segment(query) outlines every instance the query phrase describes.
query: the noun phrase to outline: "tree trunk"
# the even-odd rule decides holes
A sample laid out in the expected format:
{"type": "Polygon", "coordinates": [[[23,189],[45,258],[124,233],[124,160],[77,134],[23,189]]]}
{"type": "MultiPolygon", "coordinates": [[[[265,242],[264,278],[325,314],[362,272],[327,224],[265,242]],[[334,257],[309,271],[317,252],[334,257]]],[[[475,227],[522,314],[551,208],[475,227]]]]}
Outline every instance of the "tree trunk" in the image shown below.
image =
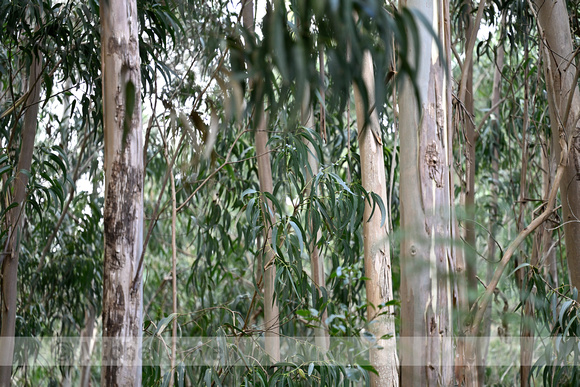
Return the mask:
{"type": "MultiPolygon", "coordinates": [[[[265,341],[265,349],[273,362],[280,362],[279,316],[279,310],[277,302],[275,298],[275,277],[276,273],[275,256],[271,246],[272,226],[275,220],[274,208],[272,202],[263,195],[263,201],[262,212],[264,216],[264,234],[265,238],[264,249],[264,267],[263,271],[264,279],[264,319],[265,341]]],[[[264,112],[260,119],[255,135],[256,149],[260,187],[262,193],[266,192],[273,193],[273,183],[269,150],[267,145],[268,139],[267,124],[267,120],[264,112]]]]}
{"type": "MultiPolygon", "coordinates": [[[[312,235],[312,241],[310,245],[311,277],[318,290],[319,297],[322,297],[321,287],[325,287],[325,279],[324,262],[320,255],[316,242],[320,239],[322,231],[318,230],[317,235],[312,235]]],[[[305,144],[308,148],[308,164],[306,167],[306,180],[309,182],[305,191],[305,196],[308,197],[311,191],[311,184],[312,180],[318,173],[319,162],[315,146],[309,141],[305,140],[305,144]]],[[[326,307],[321,316],[321,326],[314,328],[316,346],[324,353],[328,351],[329,347],[329,338],[325,323],[327,316],[326,307]]],[[[302,125],[310,130],[314,130],[313,110],[309,100],[308,92],[302,104],[301,113],[301,117],[302,125]]],[[[312,225],[308,226],[312,229],[312,225]]]]}
{"type": "MultiPolygon", "coordinates": [[[[474,122],[473,72],[473,60],[465,61],[467,68],[463,70],[466,81],[466,89],[464,101],[461,101],[465,109],[462,115],[466,136],[466,185],[464,195],[464,204],[466,217],[465,222],[465,242],[464,255],[466,266],[467,300],[470,308],[477,296],[477,265],[475,221],[475,187],[476,143],[477,141],[474,122]]],[[[468,16],[467,22],[464,30],[467,43],[473,31],[473,21],[471,15],[472,8],[471,4],[471,0],[465,0],[466,7],[465,12],[468,16]]],[[[465,45],[466,55],[473,55],[473,52],[465,45]]]]}
{"type": "Polygon", "coordinates": [[[103,364],[100,384],[108,386],[139,386],[141,382],[141,367],[138,363],[141,357],[142,323],[142,284],[139,261],[143,247],[143,148],[141,118],[141,81],[138,45],[138,25],[136,1],[107,0],[101,3],[100,11],[102,31],[102,43],[101,52],[102,68],[105,151],[104,163],[105,172],[104,236],[105,242],[103,285],[103,364]]]}
{"type": "Polygon", "coordinates": [[[570,144],[567,163],[560,185],[560,194],[563,211],[563,216],[567,262],[572,286],[580,288],[580,224],[576,220],[576,214],[580,214],[580,182],[578,178],[580,169],[580,133],[577,126],[580,115],[580,96],[577,86],[575,52],[573,48],[568,14],[565,2],[553,0],[542,1],[536,0],[538,22],[543,40],[543,60],[545,76],[548,90],[548,100],[553,139],[552,143],[556,145],[556,159],[559,159],[561,148],[559,141],[569,138],[570,144]]]}
{"type": "MultiPolygon", "coordinates": [[[[280,362],[279,316],[279,310],[275,294],[275,278],[276,274],[275,257],[271,245],[272,226],[275,221],[274,207],[271,201],[262,195],[263,203],[262,210],[264,221],[264,236],[265,240],[263,252],[264,310],[265,349],[273,363],[280,362]]],[[[256,151],[258,167],[258,174],[261,192],[273,193],[273,182],[268,142],[267,120],[265,112],[260,112],[261,107],[257,107],[255,116],[259,119],[255,134],[256,151]]],[[[253,0],[246,0],[243,4],[243,26],[253,33],[254,29],[253,0]]]]}
{"type": "MultiPolygon", "coordinates": [[[[490,232],[487,243],[487,264],[486,283],[490,282],[492,278],[495,264],[497,260],[496,253],[496,241],[494,237],[496,233],[498,218],[498,188],[496,183],[499,178],[499,151],[498,151],[500,131],[500,114],[498,105],[501,97],[501,85],[504,56],[504,51],[501,45],[497,51],[496,64],[494,73],[491,106],[496,108],[492,120],[493,130],[492,159],[491,163],[492,175],[492,182],[490,187],[491,197],[491,209],[489,219],[489,228],[490,232]]],[[[482,328],[482,333],[483,337],[478,346],[477,361],[478,369],[478,385],[483,386],[485,383],[485,376],[487,357],[489,345],[489,338],[491,331],[491,322],[492,304],[489,302],[485,315],[482,328]]],[[[505,16],[503,16],[501,25],[503,26],[505,21],[505,16]]]]}
{"type": "MultiPolygon", "coordinates": [[[[407,78],[399,99],[400,115],[400,185],[402,238],[401,243],[401,302],[402,306],[401,337],[402,371],[401,384],[405,386],[451,385],[453,376],[453,350],[452,343],[450,266],[455,264],[455,256],[452,241],[454,227],[452,214],[453,192],[451,173],[452,159],[450,117],[451,106],[450,87],[440,55],[429,32],[419,22],[420,55],[416,80],[420,100],[416,99],[411,83],[407,78]]],[[[446,57],[450,58],[449,6],[447,0],[429,1],[408,0],[402,4],[422,13],[432,25],[443,45],[446,57]]],[[[413,43],[406,56],[412,61],[415,55],[413,43]]]]}
{"type": "Polygon", "coordinates": [[[9,386],[11,377],[13,357],[17,301],[17,288],[19,253],[19,246],[21,234],[21,224],[24,217],[25,203],[27,192],[28,174],[21,171],[30,171],[36,134],[41,84],[40,80],[42,68],[40,56],[33,55],[28,81],[29,96],[25,102],[27,106],[24,117],[24,121],[21,131],[21,143],[16,176],[13,182],[13,202],[18,205],[9,211],[8,221],[9,227],[7,240],[2,263],[2,300],[0,300],[2,317],[1,322],[0,338],[1,342],[0,353],[0,370],[0,386],[9,386]]]}
{"type": "Polygon", "coordinates": [[[90,387],[91,366],[88,364],[90,360],[94,343],[95,317],[95,309],[90,305],[85,312],[85,326],[81,331],[81,347],[80,360],[82,361],[79,385],[82,387],[90,387]]]}
{"type": "MultiPolygon", "coordinates": [[[[393,306],[381,307],[381,305],[393,299],[390,249],[388,235],[388,212],[385,211],[385,220],[377,209],[372,216],[374,204],[370,195],[365,204],[363,220],[364,257],[365,275],[369,280],[365,281],[367,297],[367,319],[369,323],[370,332],[374,334],[383,349],[373,349],[370,354],[373,367],[378,371],[379,375],[371,375],[371,385],[376,386],[393,386],[398,385],[398,360],[396,351],[395,330],[393,311],[393,306]],[[389,338],[382,339],[385,335],[389,338]]],[[[354,90],[358,132],[359,136],[362,185],[367,192],[377,194],[386,206],[388,202],[387,197],[387,183],[384,165],[384,159],[379,119],[375,108],[365,122],[366,113],[363,98],[355,84],[354,90]]],[[[374,73],[371,55],[365,51],[362,66],[364,84],[367,90],[369,106],[374,106],[374,73]]]]}

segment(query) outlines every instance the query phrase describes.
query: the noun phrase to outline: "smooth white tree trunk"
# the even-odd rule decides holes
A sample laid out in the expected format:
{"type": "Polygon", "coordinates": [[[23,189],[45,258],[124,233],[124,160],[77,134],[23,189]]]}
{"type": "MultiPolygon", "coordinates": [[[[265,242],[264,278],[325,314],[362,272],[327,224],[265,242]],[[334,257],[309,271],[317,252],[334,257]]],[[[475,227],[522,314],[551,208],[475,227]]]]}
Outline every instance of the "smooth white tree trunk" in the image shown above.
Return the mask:
{"type": "MultiPolygon", "coordinates": [[[[381,307],[381,305],[393,299],[391,261],[388,234],[389,221],[387,212],[381,225],[382,216],[377,204],[373,216],[373,203],[366,200],[363,221],[364,255],[365,276],[370,279],[365,282],[368,303],[367,312],[367,319],[369,323],[369,331],[373,333],[382,349],[372,349],[370,355],[371,365],[378,371],[379,375],[371,375],[371,382],[373,386],[398,386],[399,380],[393,307],[381,307]],[[390,336],[390,338],[380,339],[385,336],[390,336]]],[[[375,108],[371,113],[366,122],[365,106],[359,90],[355,85],[355,100],[358,132],[359,136],[362,185],[367,192],[376,194],[381,198],[386,207],[389,203],[387,199],[387,181],[384,164],[384,157],[379,119],[375,108]]],[[[363,59],[363,77],[368,96],[369,106],[374,107],[374,94],[375,86],[373,65],[371,56],[369,52],[365,52],[363,59]]]]}

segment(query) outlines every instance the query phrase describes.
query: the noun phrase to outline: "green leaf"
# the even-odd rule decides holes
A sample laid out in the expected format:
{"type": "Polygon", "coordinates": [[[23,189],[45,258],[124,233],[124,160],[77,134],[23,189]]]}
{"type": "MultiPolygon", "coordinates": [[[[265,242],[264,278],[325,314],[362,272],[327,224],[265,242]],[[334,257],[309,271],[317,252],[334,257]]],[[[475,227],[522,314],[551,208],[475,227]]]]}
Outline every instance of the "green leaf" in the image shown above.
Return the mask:
{"type": "Polygon", "coordinates": [[[177,367],[177,383],[179,387],[184,387],[185,373],[185,366],[183,362],[180,362],[178,366],[177,367]]]}
{"type": "Polygon", "coordinates": [[[242,199],[247,195],[253,194],[257,192],[255,189],[249,188],[245,190],[244,190],[241,195],[241,199],[242,199]]]}
{"type": "Polygon", "coordinates": [[[248,202],[246,209],[246,218],[248,222],[248,224],[253,225],[253,217],[255,201],[257,199],[253,198],[248,202]]]}
{"type": "MultiPolygon", "coordinates": [[[[379,207],[381,212],[381,222],[380,227],[383,227],[385,223],[387,214],[386,211],[382,198],[380,196],[373,192],[371,192],[371,196],[373,199],[375,206],[377,203],[379,207]]],[[[374,204],[373,206],[373,212],[374,210],[374,204]]],[[[368,222],[370,220],[370,216],[369,218],[368,222]]]]}
{"type": "Polygon", "coordinates": [[[275,255],[278,255],[277,247],[278,239],[278,227],[273,227],[272,230],[271,243],[272,241],[272,248],[275,255]]]}
{"type": "MultiPolygon", "coordinates": [[[[263,192],[264,196],[270,200],[276,208],[276,209],[280,215],[284,213],[283,212],[279,202],[274,195],[273,195],[269,192],[263,192]]],[[[269,211],[273,211],[273,209],[268,209],[269,211]]]]}
{"type": "Polygon", "coordinates": [[[168,324],[172,322],[173,319],[177,317],[178,313],[172,313],[160,321],[158,326],[154,333],[154,335],[161,335],[168,325],[168,324]]]}
{"type": "Polygon", "coordinates": [[[294,221],[290,220],[289,223],[294,230],[294,231],[298,238],[299,242],[300,250],[301,254],[303,253],[304,249],[302,232],[300,228],[294,221]]]}
{"type": "Polygon", "coordinates": [[[168,387],[171,377],[172,372],[173,374],[173,370],[168,371],[170,372],[165,373],[161,386],[162,387],[168,387]]]}
{"type": "Polygon", "coordinates": [[[128,135],[131,129],[131,124],[136,103],[137,96],[135,84],[130,80],[126,83],[125,92],[125,113],[123,125],[122,146],[122,151],[126,147],[128,135]]]}
{"type": "Polygon", "coordinates": [[[531,264],[526,262],[521,264],[508,275],[509,278],[511,276],[520,269],[528,266],[531,266],[531,264]]]}
{"type": "Polygon", "coordinates": [[[561,327],[563,328],[564,326],[563,322],[563,318],[566,313],[568,309],[573,303],[575,301],[571,300],[566,300],[568,301],[564,302],[561,308],[559,315],[559,320],[558,318],[561,327]]]}
{"type": "Polygon", "coordinates": [[[339,176],[334,173],[329,173],[329,177],[330,176],[336,180],[336,181],[341,187],[352,195],[354,195],[354,194],[346,184],[339,176]]]}
{"type": "Polygon", "coordinates": [[[7,172],[12,170],[12,166],[10,165],[5,165],[1,167],[0,168],[0,176],[7,172]]]}
{"type": "Polygon", "coordinates": [[[212,387],[212,382],[211,384],[212,378],[212,373],[213,373],[211,368],[208,368],[205,373],[204,377],[204,381],[206,385],[206,387],[212,387]]]}

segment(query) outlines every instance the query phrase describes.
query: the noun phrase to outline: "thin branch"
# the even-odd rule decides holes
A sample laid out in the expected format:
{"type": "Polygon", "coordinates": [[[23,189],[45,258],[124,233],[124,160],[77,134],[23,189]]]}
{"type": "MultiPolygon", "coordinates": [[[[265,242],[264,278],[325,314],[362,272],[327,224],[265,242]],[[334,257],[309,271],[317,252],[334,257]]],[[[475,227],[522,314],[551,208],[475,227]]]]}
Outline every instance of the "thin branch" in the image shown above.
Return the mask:
{"type": "Polygon", "coordinates": [[[488,118],[493,114],[495,110],[501,103],[505,101],[507,97],[504,97],[490,108],[488,112],[484,115],[478,126],[476,130],[477,135],[479,135],[488,118]]]}
{"type": "Polygon", "coordinates": [[[170,173],[172,169],[177,157],[181,150],[181,146],[184,141],[186,134],[184,133],[181,138],[177,146],[170,163],[167,167],[167,169],[161,186],[161,190],[159,194],[153,214],[153,218],[149,226],[143,245],[140,259],[138,264],[136,273],[132,285],[133,291],[137,291],[137,285],[141,279],[142,273],[142,268],[145,254],[148,243],[152,234],[152,231],[156,223],[156,220],[159,215],[159,210],[163,195],[169,179],[170,173]]]}
{"type": "Polygon", "coordinates": [[[479,302],[474,304],[472,310],[477,304],[477,310],[471,328],[471,336],[477,336],[479,332],[479,328],[491,297],[498,284],[501,277],[504,271],[511,259],[514,253],[522,242],[537,228],[547,220],[554,210],[554,204],[558,190],[559,184],[562,178],[566,164],[568,149],[567,144],[563,144],[567,147],[562,148],[561,158],[551,190],[548,199],[546,208],[543,213],[531,222],[528,226],[523,229],[507,248],[495,272],[491,282],[487,287],[479,302]]]}
{"type": "Polygon", "coordinates": [[[465,52],[466,54],[465,60],[462,67],[461,72],[460,84],[458,96],[460,101],[464,101],[465,97],[467,80],[467,75],[466,70],[469,68],[473,58],[473,52],[477,35],[483,14],[485,8],[488,0],[481,0],[479,5],[478,10],[471,34],[468,40],[465,52]]]}

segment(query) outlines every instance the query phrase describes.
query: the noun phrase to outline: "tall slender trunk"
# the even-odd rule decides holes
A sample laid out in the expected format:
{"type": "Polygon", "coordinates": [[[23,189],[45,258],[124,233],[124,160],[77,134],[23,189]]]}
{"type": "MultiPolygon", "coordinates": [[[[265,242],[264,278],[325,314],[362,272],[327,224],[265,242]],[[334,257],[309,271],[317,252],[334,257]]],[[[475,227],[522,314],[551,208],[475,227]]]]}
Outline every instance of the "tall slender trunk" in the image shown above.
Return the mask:
{"type": "Polygon", "coordinates": [[[27,99],[23,125],[21,131],[21,141],[16,176],[13,182],[13,202],[18,205],[9,211],[8,219],[9,227],[7,240],[4,250],[2,265],[2,291],[0,303],[2,316],[0,334],[1,345],[0,350],[0,366],[0,382],[0,386],[10,386],[12,368],[9,364],[13,362],[17,298],[17,287],[20,237],[22,220],[25,216],[24,209],[27,192],[28,174],[21,171],[30,171],[36,134],[41,84],[40,80],[42,56],[33,55],[28,79],[29,89],[29,95],[27,99]]]}
{"type": "Polygon", "coordinates": [[[101,3],[100,11],[102,31],[101,57],[102,67],[105,155],[104,159],[105,173],[104,234],[105,243],[103,285],[103,365],[101,373],[101,384],[108,386],[139,386],[141,382],[141,367],[138,363],[141,357],[142,327],[142,279],[138,268],[143,246],[143,146],[141,120],[141,85],[140,62],[138,47],[138,25],[136,0],[109,0],[101,3]]]}
{"type": "Polygon", "coordinates": [[[93,306],[89,306],[85,312],[85,326],[81,331],[81,348],[80,359],[82,363],[79,386],[84,387],[89,387],[90,385],[91,366],[89,364],[94,343],[94,334],[96,319],[96,313],[93,306]]]}
{"type": "MultiPolygon", "coordinates": [[[[497,51],[496,63],[494,73],[491,106],[496,107],[492,119],[493,135],[491,168],[492,170],[492,182],[490,187],[491,197],[491,208],[489,218],[489,233],[487,244],[487,263],[486,284],[491,281],[493,273],[494,264],[497,260],[496,255],[496,241],[494,237],[496,233],[498,218],[498,188],[496,184],[499,178],[499,153],[498,148],[500,136],[500,119],[499,104],[501,96],[501,85],[504,56],[504,51],[501,45],[497,51]]],[[[489,338],[491,331],[491,321],[492,303],[487,306],[482,328],[482,338],[478,347],[478,385],[483,386],[485,382],[485,375],[487,356],[489,345],[489,338]]],[[[505,19],[504,14],[501,25],[503,26],[505,19]]]]}
{"type": "MultiPolygon", "coordinates": [[[[477,139],[474,122],[473,73],[473,60],[465,61],[467,67],[463,71],[466,81],[466,85],[465,98],[462,102],[465,109],[463,113],[463,123],[466,135],[466,185],[464,194],[465,220],[465,243],[464,255],[466,266],[466,276],[468,306],[471,306],[477,297],[477,265],[475,219],[475,185],[476,145],[477,139]]],[[[465,12],[468,16],[466,24],[464,29],[467,43],[473,31],[473,21],[471,15],[472,6],[470,0],[464,0],[466,7],[465,12]]],[[[469,48],[466,43],[465,47],[465,55],[473,55],[473,51],[467,52],[469,48]]]]}
{"type": "MultiPolygon", "coordinates": [[[[316,242],[321,238],[321,232],[319,229],[317,234],[312,236],[312,241],[310,245],[311,276],[315,286],[319,289],[318,293],[320,298],[322,295],[320,288],[325,286],[325,279],[324,262],[319,252],[316,242]]],[[[306,197],[310,195],[312,179],[318,174],[319,162],[315,146],[309,141],[305,140],[308,151],[308,165],[306,169],[306,178],[309,183],[305,192],[306,197]]],[[[314,328],[315,338],[315,343],[320,350],[326,352],[329,347],[329,338],[325,323],[327,316],[326,307],[321,316],[321,326],[314,328]]],[[[304,99],[301,109],[301,117],[302,125],[313,131],[314,125],[313,109],[309,99],[309,92],[304,99]]],[[[308,226],[312,229],[312,225],[308,226]]]]}
{"type": "MultiPolygon", "coordinates": [[[[279,311],[278,303],[275,297],[275,279],[276,273],[275,256],[271,247],[272,226],[275,221],[275,216],[273,204],[266,196],[262,195],[263,201],[262,210],[264,221],[263,277],[264,287],[264,315],[265,349],[273,362],[280,362],[279,311]]],[[[257,107],[255,116],[259,119],[255,134],[255,139],[259,182],[261,192],[273,193],[273,182],[268,142],[267,120],[265,111],[259,111],[263,107],[257,107]]],[[[243,4],[243,26],[253,33],[254,29],[253,0],[245,0],[243,4]]]]}
{"type": "MultiPolygon", "coordinates": [[[[170,170],[170,177],[172,209],[171,240],[172,238],[172,313],[177,314],[177,247],[176,238],[177,208],[176,193],[174,173],[170,170]]],[[[177,317],[175,317],[172,322],[171,359],[171,374],[169,383],[169,387],[173,387],[177,352],[177,317]]],[[[169,157],[166,158],[168,167],[171,168],[169,157]]]]}
{"type": "MultiPolygon", "coordinates": [[[[392,300],[393,296],[390,249],[388,235],[389,219],[382,219],[380,211],[373,212],[373,200],[370,196],[365,203],[363,221],[364,259],[365,275],[368,279],[365,283],[368,303],[367,312],[367,320],[371,323],[369,327],[383,349],[371,349],[371,363],[379,373],[378,377],[371,374],[371,382],[373,386],[393,386],[398,385],[398,360],[396,351],[395,330],[392,306],[388,307],[380,307],[380,305],[392,300]],[[380,339],[387,334],[390,338],[380,339]]],[[[362,185],[367,192],[377,194],[386,206],[387,202],[387,182],[384,165],[384,159],[379,118],[375,108],[365,122],[366,113],[363,98],[355,84],[354,90],[358,132],[359,136],[362,185]]],[[[364,52],[362,67],[364,84],[367,90],[369,106],[374,106],[374,73],[372,59],[369,52],[364,52]]],[[[384,217],[389,217],[387,212],[384,217]]]]}
{"type": "Polygon", "coordinates": [[[563,212],[563,216],[567,262],[572,286],[580,288],[580,223],[575,220],[580,212],[580,178],[580,133],[578,129],[578,120],[580,116],[580,95],[577,85],[577,69],[574,49],[572,43],[569,17],[565,2],[550,0],[543,1],[535,0],[534,2],[537,8],[538,24],[541,30],[540,35],[543,39],[542,49],[544,70],[548,92],[549,109],[553,140],[555,147],[556,160],[560,158],[561,148],[560,141],[568,140],[570,145],[567,162],[560,184],[560,194],[563,212]]]}
{"type": "MultiPolygon", "coordinates": [[[[455,264],[455,253],[452,244],[454,225],[453,216],[452,160],[450,120],[451,103],[450,96],[450,84],[439,51],[434,47],[432,37],[424,26],[419,26],[420,59],[416,64],[417,74],[416,81],[420,100],[416,99],[411,83],[407,78],[399,99],[400,115],[400,176],[401,226],[403,234],[401,240],[401,301],[402,307],[401,336],[402,371],[401,384],[405,386],[451,385],[453,376],[453,349],[452,344],[450,267],[455,264]]],[[[402,4],[421,12],[430,23],[441,41],[445,51],[443,55],[450,58],[449,4],[447,0],[428,1],[408,0],[402,4]]],[[[412,61],[415,54],[412,43],[406,56],[412,61]]]]}
{"type": "MultiPolygon", "coordinates": [[[[280,362],[279,314],[279,309],[277,300],[275,298],[275,277],[276,273],[275,256],[271,247],[272,241],[272,226],[275,221],[274,207],[270,199],[263,196],[263,201],[262,212],[264,216],[264,235],[265,239],[264,248],[264,267],[263,271],[264,285],[264,319],[265,341],[265,349],[273,362],[280,362]]],[[[260,184],[260,190],[263,192],[273,193],[273,183],[270,158],[268,144],[267,120],[264,112],[261,116],[255,135],[256,150],[258,166],[258,172],[260,184]]]]}
{"type": "MultiPolygon", "coordinates": [[[[524,303],[522,310],[522,317],[520,329],[520,382],[522,387],[529,387],[529,381],[533,351],[533,306],[528,298],[524,303]]],[[[520,180],[520,200],[517,228],[519,233],[523,227],[523,217],[527,194],[528,147],[527,133],[529,128],[529,82],[525,82],[524,89],[523,114],[522,137],[522,158],[520,180]]],[[[520,286],[520,297],[526,297],[529,278],[526,277],[526,269],[516,271],[516,277],[520,286]]],[[[530,264],[534,266],[537,264],[539,251],[541,242],[541,235],[542,231],[538,231],[534,237],[533,249],[530,264]]],[[[529,51],[526,41],[524,44],[524,62],[526,63],[529,56],[529,51]]],[[[529,70],[527,63],[524,68],[524,79],[528,79],[529,70]]],[[[521,257],[526,257],[523,253],[521,257]]],[[[517,261],[515,265],[519,265],[517,261]]]]}

